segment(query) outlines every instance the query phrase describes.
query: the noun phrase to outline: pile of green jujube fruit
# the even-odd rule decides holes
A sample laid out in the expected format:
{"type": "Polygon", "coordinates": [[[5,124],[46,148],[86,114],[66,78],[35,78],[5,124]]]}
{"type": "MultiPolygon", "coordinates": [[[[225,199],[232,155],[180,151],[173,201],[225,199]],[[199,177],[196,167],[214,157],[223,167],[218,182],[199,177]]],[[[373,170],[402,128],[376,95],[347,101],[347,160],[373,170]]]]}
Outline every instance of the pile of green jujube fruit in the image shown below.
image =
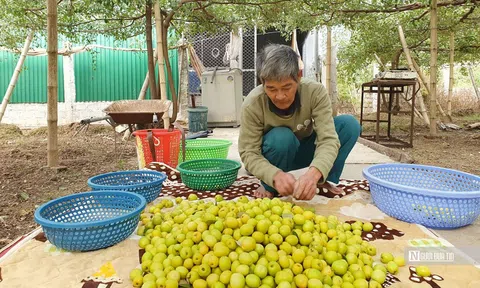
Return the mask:
{"type": "Polygon", "coordinates": [[[405,266],[404,257],[394,257],[389,253],[382,253],[378,264],[374,264],[374,258],[377,254],[376,247],[361,238],[362,231],[371,231],[373,227],[372,223],[358,221],[351,224],[340,222],[336,216],[327,216],[317,215],[310,209],[277,199],[249,199],[243,196],[231,201],[223,201],[222,196],[216,196],[214,201],[199,200],[192,193],[186,201],[179,198],[173,200],[164,199],[150,207],[141,215],[141,223],[137,232],[141,237],[138,245],[146,250],[141,259],[141,267],[133,269],[129,275],[134,287],[151,288],[176,288],[180,285],[185,284],[197,288],[239,288],[243,287],[260,288],[278,287],[283,288],[297,287],[366,288],[379,287],[385,282],[387,272],[396,274],[400,266],[405,266]]]}

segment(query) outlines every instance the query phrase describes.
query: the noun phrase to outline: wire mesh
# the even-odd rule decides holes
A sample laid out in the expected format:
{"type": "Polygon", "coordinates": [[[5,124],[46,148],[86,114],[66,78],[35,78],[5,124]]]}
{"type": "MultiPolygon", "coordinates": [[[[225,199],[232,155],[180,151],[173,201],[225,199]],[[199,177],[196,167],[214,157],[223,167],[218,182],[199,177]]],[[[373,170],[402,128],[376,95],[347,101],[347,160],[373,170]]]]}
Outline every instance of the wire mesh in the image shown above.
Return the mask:
{"type": "MultiPolygon", "coordinates": [[[[230,31],[224,31],[214,34],[200,33],[193,35],[184,35],[193,46],[199,58],[202,62],[206,69],[212,69],[216,67],[230,67],[229,61],[225,61],[228,47],[226,46],[231,42],[230,31]]],[[[257,84],[255,73],[255,62],[256,48],[255,29],[251,28],[242,30],[242,59],[241,61],[242,65],[241,69],[243,74],[243,95],[246,96],[257,84]]],[[[201,93],[200,80],[190,64],[189,69],[189,83],[188,94],[194,94],[201,93]]]]}

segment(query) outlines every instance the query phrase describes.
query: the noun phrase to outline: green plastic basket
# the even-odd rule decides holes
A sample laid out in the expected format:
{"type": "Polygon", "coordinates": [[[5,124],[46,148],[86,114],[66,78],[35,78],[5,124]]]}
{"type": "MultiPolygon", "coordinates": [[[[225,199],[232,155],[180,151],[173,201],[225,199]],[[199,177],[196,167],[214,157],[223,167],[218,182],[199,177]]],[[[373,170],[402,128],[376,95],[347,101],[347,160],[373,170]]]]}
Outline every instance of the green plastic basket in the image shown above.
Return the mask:
{"type": "MultiPolygon", "coordinates": [[[[220,139],[194,139],[190,140],[185,140],[185,155],[186,153],[185,161],[193,160],[208,159],[226,159],[228,155],[229,149],[232,144],[232,142],[228,140],[220,139]]],[[[183,163],[183,154],[182,149],[180,149],[178,163],[183,163]]]]}
{"type": "Polygon", "coordinates": [[[182,182],[189,188],[200,191],[212,191],[222,189],[231,186],[235,181],[238,175],[238,172],[241,167],[240,162],[227,159],[202,159],[198,160],[194,160],[186,161],[178,165],[177,168],[181,175],[182,182]]]}

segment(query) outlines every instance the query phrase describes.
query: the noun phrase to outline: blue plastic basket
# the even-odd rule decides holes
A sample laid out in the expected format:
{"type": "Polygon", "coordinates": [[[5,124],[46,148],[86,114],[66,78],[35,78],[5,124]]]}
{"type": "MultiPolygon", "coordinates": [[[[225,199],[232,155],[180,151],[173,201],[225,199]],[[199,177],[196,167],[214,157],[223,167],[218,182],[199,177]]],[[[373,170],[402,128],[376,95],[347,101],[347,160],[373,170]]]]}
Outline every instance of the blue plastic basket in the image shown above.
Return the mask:
{"type": "Polygon", "coordinates": [[[139,219],[140,213],[145,209],[146,201],[144,197],[135,193],[120,191],[105,191],[99,192],[91,191],[62,197],[48,202],[39,207],[35,212],[35,221],[42,227],[46,237],[51,243],[57,247],[70,251],[90,251],[105,248],[116,244],[122,241],[132,234],[137,226],[139,219]]]}
{"type": "Polygon", "coordinates": [[[88,184],[92,190],[107,190],[124,191],[137,193],[145,197],[148,204],[157,198],[161,191],[163,182],[167,177],[165,173],[151,170],[131,170],[127,171],[112,172],[95,176],[88,179],[88,184]]]}
{"type": "Polygon", "coordinates": [[[480,213],[480,177],[455,170],[423,165],[394,163],[390,164],[379,164],[368,167],[363,170],[364,177],[369,181],[371,194],[375,205],[382,211],[390,216],[406,222],[420,224],[430,228],[449,229],[465,226],[474,222],[480,213]]]}

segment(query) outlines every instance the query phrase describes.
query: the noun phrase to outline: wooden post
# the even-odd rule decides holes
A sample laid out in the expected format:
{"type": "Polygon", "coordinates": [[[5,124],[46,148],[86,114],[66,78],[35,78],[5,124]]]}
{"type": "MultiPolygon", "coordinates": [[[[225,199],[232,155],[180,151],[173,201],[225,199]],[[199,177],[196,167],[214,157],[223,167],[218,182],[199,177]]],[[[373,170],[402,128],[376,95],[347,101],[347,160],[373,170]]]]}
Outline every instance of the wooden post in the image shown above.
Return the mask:
{"type": "Polygon", "coordinates": [[[58,137],[57,133],[58,109],[58,69],[57,65],[58,49],[57,18],[57,0],[47,0],[47,39],[48,37],[47,46],[48,61],[47,80],[47,116],[48,132],[47,153],[48,157],[47,166],[52,168],[54,167],[58,167],[58,137]]]}
{"type": "Polygon", "coordinates": [[[437,0],[431,0],[430,11],[430,55],[431,53],[430,62],[430,136],[437,136],[437,115],[436,111],[437,81],[437,60],[438,48],[437,25],[437,0]]]}
{"type": "Polygon", "coordinates": [[[454,32],[450,32],[450,44],[449,63],[450,61],[449,80],[448,96],[447,101],[447,115],[451,117],[452,113],[452,108],[451,103],[453,91],[454,79],[454,32]]]}
{"type": "MultiPolygon", "coordinates": [[[[399,24],[398,29],[401,43],[402,43],[403,50],[407,59],[407,60],[410,70],[415,71],[410,53],[410,51],[406,42],[402,27],[399,24]]],[[[420,110],[427,125],[430,125],[430,119],[427,113],[423,99],[421,93],[418,93],[416,97],[420,106],[420,110]]]]}
{"type": "Polygon", "coordinates": [[[469,74],[472,84],[474,91],[478,100],[479,102],[480,100],[480,93],[477,87],[475,80],[473,71],[471,66],[468,67],[469,74]]]}
{"type": "MultiPolygon", "coordinates": [[[[156,30],[157,50],[158,66],[158,70],[160,90],[160,99],[167,101],[166,83],[165,79],[164,60],[164,54],[163,47],[164,49],[163,40],[163,17],[161,13],[159,4],[157,0],[155,0],[154,7],[155,20],[156,30]]],[[[168,112],[163,114],[164,126],[167,130],[170,125],[170,120],[168,112]]]]}
{"type": "Polygon", "coordinates": [[[3,117],[10,99],[11,95],[12,95],[22,67],[28,52],[31,42],[32,41],[34,32],[32,31],[31,31],[26,38],[24,46],[21,53],[20,57],[17,62],[17,64],[14,71],[10,81],[9,85],[5,94],[3,98],[0,110],[0,124],[1,122],[3,117]]]}
{"type": "Polygon", "coordinates": [[[336,106],[333,100],[332,85],[331,81],[332,59],[332,42],[331,27],[327,25],[327,38],[326,49],[327,47],[326,56],[326,81],[325,85],[327,92],[332,104],[332,112],[334,117],[336,116],[337,112],[336,106]]]}
{"type": "MultiPolygon", "coordinates": [[[[428,82],[425,76],[421,70],[421,69],[413,57],[412,60],[414,67],[421,80],[421,87],[423,87],[427,92],[430,96],[430,90],[428,82]]],[[[448,119],[451,123],[453,121],[451,117],[452,116],[447,115],[443,109],[438,101],[438,99],[437,98],[435,102],[438,110],[441,114],[443,117],[448,118],[448,119]]]]}
{"type": "Polygon", "coordinates": [[[430,88],[427,80],[420,67],[413,57],[412,59],[412,64],[413,62],[414,71],[416,71],[418,76],[419,76],[420,80],[421,87],[425,89],[427,92],[427,94],[430,94],[430,88]]]}
{"type": "Polygon", "coordinates": [[[146,4],[146,37],[147,53],[148,73],[149,83],[151,95],[151,99],[160,99],[157,93],[155,75],[155,64],[153,47],[152,42],[152,4],[151,0],[148,0],[146,4]]]}
{"type": "Polygon", "coordinates": [[[174,84],[173,77],[172,69],[171,68],[170,61],[168,53],[168,28],[167,28],[164,23],[163,28],[164,28],[162,36],[163,38],[163,42],[164,48],[163,46],[164,58],[164,63],[167,73],[166,78],[167,76],[169,90],[171,93],[172,100],[173,106],[173,112],[172,117],[169,122],[175,122],[177,117],[178,111],[178,103],[177,92],[174,84]]]}
{"type": "Polygon", "coordinates": [[[321,69],[319,63],[319,42],[319,38],[318,36],[319,30],[317,29],[314,30],[315,34],[314,51],[314,57],[315,77],[317,78],[315,78],[317,82],[321,82],[321,69]]]}

